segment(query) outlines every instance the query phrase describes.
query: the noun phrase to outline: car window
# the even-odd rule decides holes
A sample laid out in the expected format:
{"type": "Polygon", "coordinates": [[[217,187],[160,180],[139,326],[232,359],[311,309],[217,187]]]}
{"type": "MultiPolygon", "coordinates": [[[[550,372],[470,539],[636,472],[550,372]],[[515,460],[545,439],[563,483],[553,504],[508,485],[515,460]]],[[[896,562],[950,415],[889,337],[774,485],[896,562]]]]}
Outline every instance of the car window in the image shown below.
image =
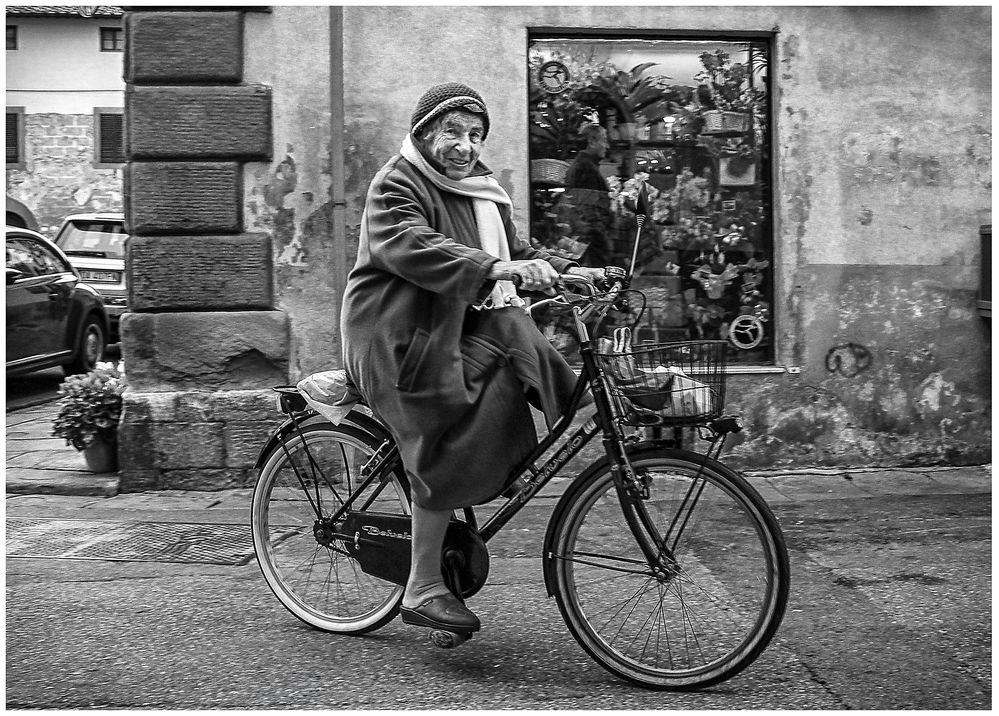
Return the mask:
{"type": "Polygon", "coordinates": [[[6,243],[7,266],[17,269],[28,275],[37,276],[68,272],[72,272],[71,267],[49,247],[34,239],[27,237],[18,237],[12,239],[8,239],[6,243]]]}
{"type": "Polygon", "coordinates": [[[63,226],[54,242],[68,255],[87,255],[105,258],[123,259],[125,252],[125,241],[127,237],[122,222],[103,220],[71,220],[63,226]]]}
{"type": "Polygon", "coordinates": [[[29,249],[20,242],[14,239],[7,239],[6,244],[6,267],[15,269],[27,275],[35,275],[38,267],[34,263],[32,255],[29,249]]]}

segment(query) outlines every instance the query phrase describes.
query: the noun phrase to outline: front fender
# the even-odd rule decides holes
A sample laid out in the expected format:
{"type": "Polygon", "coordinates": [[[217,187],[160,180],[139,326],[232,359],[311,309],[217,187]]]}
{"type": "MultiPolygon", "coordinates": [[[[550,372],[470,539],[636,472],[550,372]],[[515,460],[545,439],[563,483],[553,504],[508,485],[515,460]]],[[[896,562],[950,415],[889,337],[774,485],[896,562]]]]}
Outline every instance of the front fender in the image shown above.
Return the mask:
{"type": "Polygon", "coordinates": [[[576,478],[572,481],[556,505],[548,524],[543,544],[542,557],[542,566],[544,580],[548,597],[554,597],[556,583],[554,549],[554,528],[560,521],[569,504],[575,499],[575,495],[590,475],[608,466],[609,459],[605,456],[590,465],[576,478]]]}
{"type": "MultiPolygon", "coordinates": [[[[330,423],[327,419],[315,411],[310,409],[295,419],[288,417],[273,431],[259,453],[254,465],[254,469],[261,469],[270,455],[276,450],[280,449],[282,442],[293,437],[298,428],[321,423],[330,423]]],[[[352,425],[373,435],[380,441],[390,439],[388,432],[377,420],[354,408],[343,418],[342,423],[352,425]]]]}
{"type": "MultiPolygon", "coordinates": [[[[609,460],[605,455],[590,465],[577,477],[571,483],[557,503],[549,521],[543,545],[542,560],[543,574],[548,597],[554,596],[556,580],[555,567],[557,560],[554,556],[555,527],[561,522],[568,507],[577,499],[577,495],[587,483],[589,477],[596,472],[608,469],[609,460]]],[[[639,458],[646,450],[661,453],[664,449],[663,445],[648,441],[644,441],[628,447],[627,452],[631,459],[639,458]]],[[[628,529],[623,512],[621,518],[621,529],[628,529]]],[[[685,458],[698,454],[682,451],[685,458]]]]}

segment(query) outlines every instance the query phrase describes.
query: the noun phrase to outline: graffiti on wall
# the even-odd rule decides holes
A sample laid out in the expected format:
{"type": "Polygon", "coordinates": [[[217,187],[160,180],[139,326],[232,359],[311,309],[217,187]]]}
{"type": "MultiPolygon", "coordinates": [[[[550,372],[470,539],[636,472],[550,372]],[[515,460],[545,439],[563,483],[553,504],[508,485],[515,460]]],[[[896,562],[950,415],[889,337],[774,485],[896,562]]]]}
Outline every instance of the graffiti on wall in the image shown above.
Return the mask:
{"type": "Polygon", "coordinates": [[[872,361],[871,353],[865,346],[851,342],[834,346],[827,352],[825,360],[826,369],[831,373],[836,373],[851,378],[857,376],[869,367],[872,361]]]}

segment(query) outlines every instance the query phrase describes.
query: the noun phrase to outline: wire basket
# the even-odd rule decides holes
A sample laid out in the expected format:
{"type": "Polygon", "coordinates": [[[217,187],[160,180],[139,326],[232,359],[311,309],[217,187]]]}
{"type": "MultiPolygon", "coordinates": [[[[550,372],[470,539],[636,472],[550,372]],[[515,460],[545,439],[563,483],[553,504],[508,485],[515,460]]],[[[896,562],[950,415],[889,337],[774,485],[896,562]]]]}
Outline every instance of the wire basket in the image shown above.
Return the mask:
{"type": "Polygon", "coordinates": [[[691,341],[637,345],[623,352],[596,352],[597,357],[607,378],[611,393],[623,422],[638,425],[664,424],[673,426],[700,425],[720,416],[724,406],[727,341],[691,341]]]}

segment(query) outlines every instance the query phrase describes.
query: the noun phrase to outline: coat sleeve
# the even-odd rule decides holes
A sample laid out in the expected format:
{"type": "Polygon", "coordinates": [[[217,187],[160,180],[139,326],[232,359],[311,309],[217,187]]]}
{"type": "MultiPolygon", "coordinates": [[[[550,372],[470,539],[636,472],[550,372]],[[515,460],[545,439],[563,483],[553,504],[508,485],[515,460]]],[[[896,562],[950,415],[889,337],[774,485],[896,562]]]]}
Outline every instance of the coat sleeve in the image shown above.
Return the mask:
{"type": "Polygon", "coordinates": [[[364,218],[371,260],[377,268],[396,275],[426,290],[474,302],[482,291],[488,272],[497,259],[481,249],[466,245],[432,228],[431,214],[444,208],[432,206],[433,198],[416,180],[397,169],[390,168],[374,180],[368,194],[364,218]]]}

